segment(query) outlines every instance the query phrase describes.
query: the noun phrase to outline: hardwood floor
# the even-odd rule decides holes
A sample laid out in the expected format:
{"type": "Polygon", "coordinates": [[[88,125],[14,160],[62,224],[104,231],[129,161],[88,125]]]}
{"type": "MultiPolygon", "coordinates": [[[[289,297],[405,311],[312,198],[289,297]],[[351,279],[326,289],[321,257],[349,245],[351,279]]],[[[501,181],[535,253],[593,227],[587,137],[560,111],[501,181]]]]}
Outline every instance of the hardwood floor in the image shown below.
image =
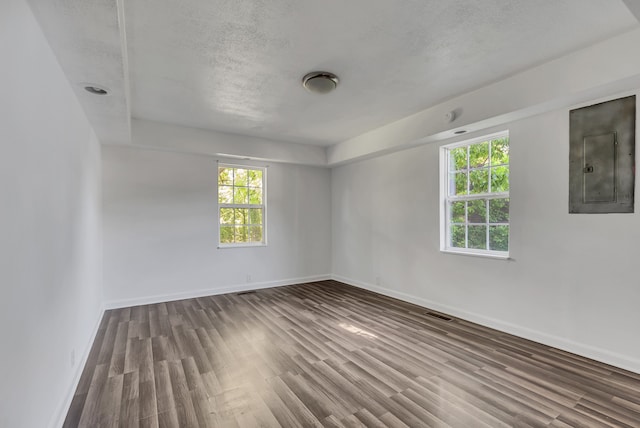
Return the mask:
{"type": "Polygon", "coordinates": [[[292,426],[359,427],[640,427],[640,375],[632,373],[457,319],[448,321],[425,314],[426,309],[332,281],[261,290],[251,294],[229,294],[107,311],[104,317],[65,422],[65,427],[262,427],[292,426]]]}

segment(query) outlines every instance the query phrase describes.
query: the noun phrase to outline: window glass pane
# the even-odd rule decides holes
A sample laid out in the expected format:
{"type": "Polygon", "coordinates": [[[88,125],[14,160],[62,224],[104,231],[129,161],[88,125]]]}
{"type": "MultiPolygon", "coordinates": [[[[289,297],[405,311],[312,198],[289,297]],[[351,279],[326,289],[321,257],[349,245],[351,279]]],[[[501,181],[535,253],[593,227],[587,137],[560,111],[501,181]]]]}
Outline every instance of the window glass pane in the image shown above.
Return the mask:
{"type": "Polygon", "coordinates": [[[234,241],[234,227],[232,226],[221,226],[220,229],[220,243],[233,243],[234,241]]]}
{"type": "Polygon", "coordinates": [[[233,185],[233,168],[220,167],[219,169],[219,173],[218,184],[221,185],[233,185]]]}
{"type": "Polygon", "coordinates": [[[489,201],[489,217],[490,223],[509,223],[509,198],[505,198],[503,199],[494,199],[489,201]]]}
{"type": "Polygon", "coordinates": [[[470,168],[488,166],[489,160],[489,141],[480,143],[469,146],[469,164],[470,168]]]}
{"type": "Polygon", "coordinates": [[[465,201],[458,201],[456,202],[451,202],[449,211],[450,215],[450,223],[465,223],[465,201]]]}
{"type": "Polygon", "coordinates": [[[249,223],[252,224],[256,225],[260,225],[263,223],[262,220],[262,209],[250,209],[249,212],[249,223]]]}
{"type": "Polygon", "coordinates": [[[260,170],[248,170],[248,185],[252,187],[262,187],[262,171],[260,170]]]}
{"type": "Polygon", "coordinates": [[[468,248],[477,249],[486,249],[486,226],[473,226],[469,225],[468,228],[468,248]]]}
{"type": "Polygon", "coordinates": [[[474,200],[468,202],[467,215],[467,219],[468,223],[486,223],[486,200],[474,200]]]}
{"type": "Polygon", "coordinates": [[[491,184],[492,192],[505,192],[509,191],[509,166],[500,166],[491,168],[491,184]]]}
{"type": "Polygon", "coordinates": [[[247,204],[248,202],[248,188],[246,187],[235,187],[234,190],[234,194],[233,203],[238,204],[247,204]]]}
{"type": "Polygon", "coordinates": [[[461,225],[452,225],[450,231],[451,231],[450,238],[450,246],[457,248],[465,248],[465,226],[461,225]]]}
{"type": "Polygon", "coordinates": [[[249,238],[251,242],[262,242],[263,239],[262,226],[250,226],[249,229],[249,238]]]}
{"type": "Polygon", "coordinates": [[[230,208],[221,208],[220,211],[220,224],[227,224],[229,225],[234,224],[234,209],[230,208]]]}
{"type": "Polygon", "coordinates": [[[248,184],[248,177],[247,170],[238,168],[239,169],[235,169],[234,185],[237,186],[247,186],[248,184]]]}
{"type": "Polygon", "coordinates": [[[467,146],[453,149],[449,151],[449,167],[450,171],[462,170],[467,169],[467,146]]]}
{"type": "Polygon", "coordinates": [[[499,226],[489,226],[489,241],[490,249],[496,251],[508,251],[509,233],[509,225],[501,225],[499,226]]]}
{"type": "Polygon", "coordinates": [[[450,174],[449,190],[449,194],[453,196],[454,195],[463,195],[467,194],[467,173],[456,173],[454,174],[450,174]]]}
{"type": "Polygon", "coordinates": [[[262,203],[262,189],[260,188],[249,188],[249,203],[252,204],[256,204],[261,205],[262,203]]]}
{"type": "Polygon", "coordinates": [[[448,190],[446,216],[447,247],[452,248],[466,248],[480,250],[508,251],[509,225],[509,137],[504,136],[473,143],[466,142],[467,146],[451,148],[445,146],[447,158],[447,170],[443,172],[448,179],[448,190]],[[503,193],[508,197],[497,199],[489,199],[496,193],[503,193]]]}
{"type": "Polygon", "coordinates": [[[242,209],[234,209],[235,219],[235,224],[237,225],[241,225],[248,224],[248,209],[244,209],[240,208],[242,209]]]}
{"type": "Polygon", "coordinates": [[[509,140],[507,136],[502,138],[496,139],[491,141],[491,149],[492,165],[505,164],[509,164],[509,140]]]}
{"type": "Polygon", "coordinates": [[[260,169],[253,169],[249,167],[218,167],[218,203],[232,205],[219,208],[219,220],[220,244],[264,242],[264,184],[264,171],[260,169]],[[234,205],[250,205],[263,206],[260,208],[235,208],[234,205]]]}
{"type": "Polygon", "coordinates": [[[478,170],[470,171],[469,176],[469,194],[477,194],[488,193],[488,183],[489,173],[488,169],[482,169],[478,170]]]}
{"type": "Polygon", "coordinates": [[[248,226],[235,226],[235,242],[238,243],[243,243],[250,242],[249,239],[248,226]]]}
{"type": "Polygon", "coordinates": [[[219,186],[218,191],[218,199],[219,203],[233,203],[233,187],[231,186],[219,186]]]}

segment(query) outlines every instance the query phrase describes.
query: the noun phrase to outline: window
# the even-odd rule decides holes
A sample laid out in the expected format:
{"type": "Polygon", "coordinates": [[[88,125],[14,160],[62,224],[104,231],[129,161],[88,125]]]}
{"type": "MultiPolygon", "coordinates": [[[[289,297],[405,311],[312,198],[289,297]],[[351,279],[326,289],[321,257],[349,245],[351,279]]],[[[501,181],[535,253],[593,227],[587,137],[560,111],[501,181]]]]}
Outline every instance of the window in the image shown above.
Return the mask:
{"type": "Polygon", "coordinates": [[[509,243],[509,140],[508,131],[441,147],[441,221],[442,225],[441,238],[441,251],[475,254],[499,257],[508,257],[509,243]]]}
{"type": "Polygon", "coordinates": [[[219,247],[266,245],[265,219],[266,215],[266,172],[265,168],[234,165],[225,165],[219,164],[218,175],[219,247]]]}

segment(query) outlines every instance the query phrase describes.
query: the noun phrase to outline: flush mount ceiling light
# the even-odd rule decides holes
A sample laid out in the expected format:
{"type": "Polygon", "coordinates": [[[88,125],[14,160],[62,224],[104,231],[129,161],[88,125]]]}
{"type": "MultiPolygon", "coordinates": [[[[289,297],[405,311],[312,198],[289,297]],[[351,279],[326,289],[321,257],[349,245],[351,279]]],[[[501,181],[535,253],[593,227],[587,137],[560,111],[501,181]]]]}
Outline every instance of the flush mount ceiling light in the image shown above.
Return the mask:
{"type": "Polygon", "coordinates": [[[88,92],[94,95],[99,95],[103,96],[105,95],[109,95],[110,91],[106,88],[98,85],[92,84],[83,84],[84,89],[88,92]]]}
{"type": "Polygon", "coordinates": [[[323,94],[333,91],[337,86],[339,80],[335,74],[323,71],[310,72],[302,78],[302,84],[308,91],[323,94]]]}

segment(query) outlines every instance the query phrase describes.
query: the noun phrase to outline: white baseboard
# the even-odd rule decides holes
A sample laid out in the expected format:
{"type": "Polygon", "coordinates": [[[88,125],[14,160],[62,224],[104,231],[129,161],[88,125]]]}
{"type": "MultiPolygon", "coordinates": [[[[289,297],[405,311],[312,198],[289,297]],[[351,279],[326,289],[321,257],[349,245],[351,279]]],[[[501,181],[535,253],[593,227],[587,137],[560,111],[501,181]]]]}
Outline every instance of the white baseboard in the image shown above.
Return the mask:
{"type": "Polygon", "coordinates": [[[273,281],[251,283],[208,289],[202,289],[182,292],[136,298],[106,301],[105,305],[105,309],[114,309],[179,300],[223,294],[277,287],[325,280],[331,279],[331,275],[321,275],[286,279],[273,281]]]}
{"type": "Polygon", "coordinates": [[[65,396],[63,400],[59,405],[57,411],[54,415],[49,426],[51,428],[61,428],[64,424],[65,420],[84,369],[104,315],[105,309],[103,304],[100,309],[98,318],[91,335],[80,359],[76,365],[76,372],[65,396]]]}
{"type": "Polygon", "coordinates": [[[347,284],[401,300],[472,322],[539,343],[579,355],[636,373],[640,374],[640,359],[625,355],[612,352],[608,350],[577,342],[561,337],[549,334],[475,313],[466,311],[452,306],[440,304],[436,302],[411,295],[338,275],[332,275],[332,279],[347,284]]]}

